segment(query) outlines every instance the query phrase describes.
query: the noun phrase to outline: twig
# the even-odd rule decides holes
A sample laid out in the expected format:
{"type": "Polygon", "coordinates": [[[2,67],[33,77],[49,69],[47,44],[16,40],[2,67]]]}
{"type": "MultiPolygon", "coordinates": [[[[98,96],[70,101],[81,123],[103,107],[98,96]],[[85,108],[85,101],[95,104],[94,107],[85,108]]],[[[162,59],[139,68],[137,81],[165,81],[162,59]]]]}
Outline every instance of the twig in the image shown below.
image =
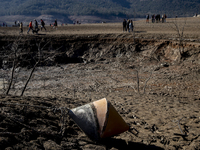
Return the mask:
{"type": "Polygon", "coordinates": [[[15,59],[13,62],[13,66],[11,75],[11,79],[7,90],[6,93],[6,95],[8,95],[13,81],[14,73],[15,67],[16,63],[15,65],[15,59]]]}
{"type": "Polygon", "coordinates": [[[137,69],[136,71],[137,83],[137,89],[139,94],[140,94],[139,85],[140,87],[139,82],[139,77],[137,69]]]}
{"type": "Polygon", "coordinates": [[[7,132],[0,132],[0,136],[6,136],[11,135],[15,136],[20,134],[21,133],[17,133],[7,132]]]}
{"type": "Polygon", "coordinates": [[[34,66],[29,76],[28,80],[27,80],[25,85],[20,96],[24,96],[23,95],[29,82],[36,67],[39,62],[39,60],[34,66]]]}
{"type": "Polygon", "coordinates": [[[135,87],[130,85],[130,87],[134,89],[135,92],[137,92],[135,88],[135,87]]]}
{"type": "Polygon", "coordinates": [[[143,93],[144,95],[145,93],[146,85],[147,83],[150,79],[152,75],[153,71],[152,71],[149,77],[145,82],[143,93]]]}
{"type": "Polygon", "coordinates": [[[177,123],[176,127],[178,125],[179,128],[182,134],[184,134],[185,136],[186,132],[185,135],[181,128],[180,126],[180,122],[184,117],[185,119],[184,115],[181,119],[174,121],[176,120],[172,120],[172,122],[177,123]]]}

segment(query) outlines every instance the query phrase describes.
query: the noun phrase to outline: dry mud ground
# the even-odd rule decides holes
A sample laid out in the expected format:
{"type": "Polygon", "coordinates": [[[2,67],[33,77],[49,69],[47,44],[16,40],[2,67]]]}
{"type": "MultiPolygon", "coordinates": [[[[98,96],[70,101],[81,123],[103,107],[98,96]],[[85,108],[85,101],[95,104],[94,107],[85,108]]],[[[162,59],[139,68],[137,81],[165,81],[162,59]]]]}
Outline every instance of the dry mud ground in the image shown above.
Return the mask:
{"type": "MultiPolygon", "coordinates": [[[[184,18],[175,20],[171,18],[166,23],[146,24],[144,20],[135,22],[135,41],[133,33],[123,33],[121,24],[102,24],[68,25],[54,30],[48,27],[46,32],[39,32],[39,35],[25,34],[19,36],[18,32],[19,28],[0,28],[1,41],[1,68],[0,73],[1,77],[0,116],[0,143],[1,149],[99,149],[182,149],[193,150],[200,149],[200,46],[199,41],[200,37],[199,24],[199,18],[184,18]],[[119,135],[97,142],[93,141],[86,136],[71,119],[67,116],[65,112],[61,112],[61,107],[74,108],[100,99],[105,97],[109,100],[123,118],[130,126],[133,133],[129,132],[125,132],[119,135]],[[24,62],[15,69],[14,81],[11,89],[9,95],[5,95],[6,89],[10,80],[12,68],[4,61],[8,62],[7,56],[11,56],[16,40],[18,43],[18,48],[26,47],[27,52],[23,54],[24,62]],[[38,65],[35,70],[23,96],[20,95],[35,62],[31,59],[30,63],[26,59],[30,53],[32,57],[36,58],[38,51],[39,43],[43,46],[42,53],[47,63],[38,65]],[[182,29],[184,23],[183,47],[179,46],[180,41],[177,35],[177,31],[173,29],[176,24],[180,30],[182,29]],[[178,48],[181,48],[181,56],[178,48]],[[53,53],[53,57],[47,59],[53,53]],[[26,104],[24,106],[16,104],[26,104]],[[35,108],[30,106],[35,104],[35,108]],[[136,136],[136,130],[139,132],[136,136]],[[57,108],[56,112],[53,108],[57,108]]],[[[17,56],[21,56],[21,53],[17,54],[17,56]]],[[[23,31],[27,31],[26,27],[23,31]]]]}

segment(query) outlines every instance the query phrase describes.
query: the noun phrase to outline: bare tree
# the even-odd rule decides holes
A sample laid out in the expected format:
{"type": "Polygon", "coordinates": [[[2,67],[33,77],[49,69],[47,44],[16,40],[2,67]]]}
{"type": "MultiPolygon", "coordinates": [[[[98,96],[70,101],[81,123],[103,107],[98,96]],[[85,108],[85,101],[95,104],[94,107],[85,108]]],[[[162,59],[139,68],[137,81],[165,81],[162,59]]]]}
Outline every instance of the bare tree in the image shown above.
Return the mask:
{"type": "MultiPolygon", "coordinates": [[[[32,69],[30,74],[27,80],[20,96],[23,96],[24,93],[31,78],[36,68],[40,62],[45,62],[50,59],[54,58],[56,55],[55,53],[52,53],[44,57],[46,58],[43,58],[43,61],[42,58],[43,57],[45,56],[42,56],[41,52],[42,54],[42,52],[51,41],[50,39],[47,43],[46,41],[46,43],[41,49],[41,42],[38,44],[36,44],[38,48],[38,54],[36,60],[36,62],[32,69]]],[[[59,50],[62,46],[57,49],[55,51],[59,50]]],[[[59,56],[59,53],[58,54],[59,56]]]]}
{"type": "Polygon", "coordinates": [[[174,21],[172,21],[172,25],[169,26],[175,31],[178,38],[179,45],[178,45],[179,47],[178,48],[180,56],[182,56],[183,52],[184,52],[184,48],[183,44],[184,40],[184,34],[185,28],[187,21],[186,23],[186,18],[184,18],[183,22],[182,22],[175,17],[174,21]]]}
{"type": "MultiPolygon", "coordinates": [[[[136,70],[136,77],[137,87],[137,91],[140,95],[141,94],[140,90],[140,80],[138,70],[136,70]]],[[[148,82],[151,78],[153,71],[151,71],[150,76],[145,80],[143,88],[143,93],[142,94],[145,94],[146,92],[146,87],[148,82]]],[[[134,87],[134,89],[135,89],[135,88],[134,87]]]]}
{"type": "Polygon", "coordinates": [[[3,60],[10,62],[8,63],[12,62],[12,66],[10,80],[7,88],[6,89],[6,94],[8,95],[13,85],[14,78],[17,78],[16,72],[16,68],[19,66],[33,66],[30,68],[32,68],[30,73],[27,79],[20,95],[23,96],[24,93],[27,87],[29,82],[31,79],[34,72],[36,68],[40,63],[43,64],[44,64],[50,61],[52,62],[57,55],[61,56],[64,52],[58,53],[60,52],[57,52],[62,46],[56,49],[50,49],[50,51],[49,53],[50,42],[52,42],[51,38],[49,41],[42,41],[38,42],[37,39],[34,44],[33,42],[33,47],[37,46],[37,51],[33,50],[33,52],[29,46],[31,45],[27,45],[26,40],[21,38],[23,37],[22,36],[16,39],[13,43],[3,47],[4,52],[3,60]]]}
{"type": "Polygon", "coordinates": [[[14,73],[18,63],[17,60],[17,53],[19,53],[19,51],[20,51],[18,47],[20,42],[21,42],[21,37],[18,39],[12,44],[11,51],[13,51],[14,58],[12,58],[12,54],[10,59],[13,59],[13,63],[12,68],[11,77],[8,88],[7,87],[6,95],[8,95],[12,85],[14,76],[14,73]]]}

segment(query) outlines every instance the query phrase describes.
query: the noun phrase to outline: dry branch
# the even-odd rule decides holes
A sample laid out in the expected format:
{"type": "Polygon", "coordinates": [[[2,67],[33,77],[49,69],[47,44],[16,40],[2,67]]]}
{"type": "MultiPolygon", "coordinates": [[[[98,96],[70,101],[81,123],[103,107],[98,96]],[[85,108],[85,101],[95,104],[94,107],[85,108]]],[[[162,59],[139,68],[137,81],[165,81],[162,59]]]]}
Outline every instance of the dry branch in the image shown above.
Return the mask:
{"type": "Polygon", "coordinates": [[[40,61],[36,62],[36,63],[32,69],[31,74],[30,72],[29,78],[28,78],[24,87],[20,96],[24,96],[23,95],[29,82],[32,76],[35,69],[39,62],[40,61]]]}
{"type": "Polygon", "coordinates": [[[15,61],[13,61],[13,65],[12,69],[11,78],[8,88],[6,92],[6,95],[8,95],[12,84],[14,75],[15,67],[15,61]]]}

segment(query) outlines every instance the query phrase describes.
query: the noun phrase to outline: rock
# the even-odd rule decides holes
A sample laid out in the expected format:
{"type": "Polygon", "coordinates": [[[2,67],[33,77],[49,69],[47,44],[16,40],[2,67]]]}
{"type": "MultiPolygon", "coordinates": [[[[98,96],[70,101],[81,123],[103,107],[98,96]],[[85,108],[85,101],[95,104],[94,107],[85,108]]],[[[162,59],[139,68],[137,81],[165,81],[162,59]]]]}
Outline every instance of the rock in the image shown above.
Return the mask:
{"type": "Polygon", "coordinates": [[[165,62],[166,63],[162,63],[161,66],[165,67],[169,67],[169,64],[165,62]]]}
{"type": "Polygon", "coordinates": [[[63,148],[55,142],[51,140],[47,140],[49,141],[44,142],[43,147],[44,145],[45,150],[63,150],[63,148]]]}
{"type": "Polygon", "coordinates": [[[156,71],[160,70],[160,67],[157,67],[153,70],[156,71]]]}

